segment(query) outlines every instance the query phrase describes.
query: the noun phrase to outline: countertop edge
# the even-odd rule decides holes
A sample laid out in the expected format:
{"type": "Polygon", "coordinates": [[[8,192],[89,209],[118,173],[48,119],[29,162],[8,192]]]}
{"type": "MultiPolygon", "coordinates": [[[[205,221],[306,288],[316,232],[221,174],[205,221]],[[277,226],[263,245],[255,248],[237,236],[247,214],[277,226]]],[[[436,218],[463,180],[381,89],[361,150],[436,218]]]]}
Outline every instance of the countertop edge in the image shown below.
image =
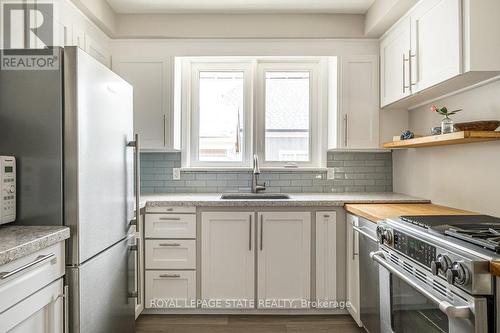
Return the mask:
{"type": "MultiPolygon", "coordinates": [[[[69,227],[63,227],[63,228],[34,239],[0,252],[0,266],[7,264],[18,259],[29,255],[33,253],[48,247],[52,245],[65,240],[70,237],[70,231],[69,227]]],[[[32,227],[36,229],[36,226],[32,227]]]]}

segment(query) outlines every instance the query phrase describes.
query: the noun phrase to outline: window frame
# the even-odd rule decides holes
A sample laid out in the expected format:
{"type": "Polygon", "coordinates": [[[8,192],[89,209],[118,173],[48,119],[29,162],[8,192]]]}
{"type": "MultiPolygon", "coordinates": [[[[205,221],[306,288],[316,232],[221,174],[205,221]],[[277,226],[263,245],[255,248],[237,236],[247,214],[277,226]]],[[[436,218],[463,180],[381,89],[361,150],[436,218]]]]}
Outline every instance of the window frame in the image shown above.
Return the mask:
{"type": "Polygon", "coordinates": [[[256,93],[254,97],[256,101],[255,124],[255,141],[256,153],[262,166],[269,167],[284,167],[288,166],[307,167],[316,167],[320,166],[321,160],[319,156],[320,135],[318,119],[320,119],[322,113],[320,99],[320,76],[319,72],[320,60],[308,59],[271,59],[267,60],[262,60],[257,63],[256,76],[256,93]],[[265,125],[266,87],[266,80],[265,76],[266,72],[309,72],[309,101],[309,161],[267,161],[265,151],[266,144],[265,139],[266,130],[265,125]]]}
{"type": "Polygon", "coordinates": [[[252,135],[253,131],[252,124],[252,69],[251,62],[244,62],[240,61],[191,61],[191,73],[190,116],[190,120],[188,124],[190,131],[189,162],[189,166],[194,167],[244,167],[248,166],[251,160],[252,152],[252,135]],[[243,72],[243,120],[242,161],[200,161],[199,156],[199,120],[200,118],[199,113],[200,109],[199,100],[200,73],[208,71],[231,72],[243,72]]]}
{"type": "Polygon", "coordinates": [[[248,56],[222,57],[178,57],[179,61],[176,71],[180,76],[180,94],[174,97],[180,99],[181,126],[180,137],[182,168],[207,169],[248,169],[252,167],[253,153],[257,154],[262,167],[275,169],[292,167],[313,169],[326,167],[326,154],[322,154],[327,149],[327,119],[328,109],[327,91],[329,83],[328,72],[329,67],[327,57],[319,56],[286,56],[282,57],[274,56],[252,57],[248,56]],[[310,161],[294,161],[290,164],[283,161],[265,161],[265,69],[272,71],[308,71],[310,75],[310,134],[309,151],[310,161]],[[244,101],[243,120],[242,161],[233,162],[215,161],[200,161],[198,157],[199,151],[199,75],[200,71],[244,71],[244,101]]]}

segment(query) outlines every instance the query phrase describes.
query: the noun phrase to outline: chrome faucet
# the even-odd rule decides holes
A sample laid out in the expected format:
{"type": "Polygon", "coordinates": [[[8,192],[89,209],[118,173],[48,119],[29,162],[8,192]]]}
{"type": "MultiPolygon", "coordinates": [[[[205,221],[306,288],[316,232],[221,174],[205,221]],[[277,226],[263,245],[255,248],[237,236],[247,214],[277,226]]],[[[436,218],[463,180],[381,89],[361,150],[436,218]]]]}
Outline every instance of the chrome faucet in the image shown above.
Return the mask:
{"type": "Polygon", "coordinates": [[[252,183],[251,192],[253,193],[257,193],[261,191],[265,191],[266,187],[265,188],[265,183],[259,184],[258,181],[258,176],[261,172],[260,171],[259,162],[257,154],[253,154],[253,164],[252,183]]]}

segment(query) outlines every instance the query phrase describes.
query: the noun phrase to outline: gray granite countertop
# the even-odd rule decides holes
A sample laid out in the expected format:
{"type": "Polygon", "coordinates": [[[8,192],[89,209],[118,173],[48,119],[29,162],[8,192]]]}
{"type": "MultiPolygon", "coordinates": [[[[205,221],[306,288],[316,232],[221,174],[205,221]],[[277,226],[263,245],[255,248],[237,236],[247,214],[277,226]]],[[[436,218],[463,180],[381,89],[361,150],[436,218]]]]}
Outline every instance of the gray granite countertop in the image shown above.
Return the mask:
{"type": "Polygon", "coordinates": [[[429,200],[418,198],[396,193],[346,193],[330,194],[326,193],[312,194],[289,194],[291,199],[275,200],[260,199],[230,200],[223,200],[220,193],[209,193],[205,194],[174,194],[142,195],[141,198],[142,207],[177,206],[223,207],[281,207],[285,206],[306,207],[335,206],[342,206],[347,203],[429,203],[429,200]]]}
{"type": "Polygon", "coordinates": [[[4,226],[0,226],[0,265],[3,265],[15,260],[50,246],[56,243],[64,240],[70,237],[70,230],[68,227],[58,226],[24,226],[6,225],[4,226]]]}

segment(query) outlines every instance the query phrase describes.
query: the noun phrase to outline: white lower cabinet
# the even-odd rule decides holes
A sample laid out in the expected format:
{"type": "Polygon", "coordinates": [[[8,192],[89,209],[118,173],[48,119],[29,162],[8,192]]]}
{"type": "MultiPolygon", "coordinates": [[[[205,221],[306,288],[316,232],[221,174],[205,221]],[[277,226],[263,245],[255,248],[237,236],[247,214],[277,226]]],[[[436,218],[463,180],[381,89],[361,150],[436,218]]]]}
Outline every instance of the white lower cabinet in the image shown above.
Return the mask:
{"type": "Polygon", "coordinates": [[[148,270],[145,274],[145,282],[146,286],[145,297],[145,308],[165,309],[188,308],[195,306],[196,294],[196,271],[175,271],[171,270],[167,271],[148,270]]]}
{"type": "Polygon", "coordinates": [[[202,235],[201,286],[201,292],[202,306],[207,306],[219,308],[254,308],[254,284],[255,246],[254,241],[255,225],[253,212],[203,212],[201,220],[202,235]]]}
{"type": "Polygon", "coordinates": [[[334,308],[337,304],[337,248],[337,233],[336,212],[332,211],[328,212],[316,212],[316,296],[318,308],[334,308]]]}
{"type": "Polygon", "coordinates": [[[361,326],[360,313],[359,274],[359,250],[358,233],[354,233],[353,226],[358,226],[358,217],[348,214],[346,216],[346,230],[347,228],[346,237],[346,299],[348,303],[348,311],[359,326],[361,326]]]}
{"type": "Polygon", "coordinates": [[[168,309],[191,308],[196,306],[196,242],[196,214],[186,214],[196,212],[191,209],[187,210],[180,207],[170,207],[165,210],[169,213],[156,214],[146,213],[144,229],[145,241],[144,245],[145,255],[145,300],[144,309],[168,309]]]}
{"type": "Polygon", "coordinates": [[[19,333],[64,333],[63,300],[63,279],[60,278],[47,286],[0,314],[0,332],[19,333]]]}
{"type": "Polygon", "coordinates": [[[265,212],[258,214],[259,221],[258,226],[258,277],[257,308],[305,308],[309,307],[307,302],[310,298],[310,272],[311,212],[265,212]]]}

